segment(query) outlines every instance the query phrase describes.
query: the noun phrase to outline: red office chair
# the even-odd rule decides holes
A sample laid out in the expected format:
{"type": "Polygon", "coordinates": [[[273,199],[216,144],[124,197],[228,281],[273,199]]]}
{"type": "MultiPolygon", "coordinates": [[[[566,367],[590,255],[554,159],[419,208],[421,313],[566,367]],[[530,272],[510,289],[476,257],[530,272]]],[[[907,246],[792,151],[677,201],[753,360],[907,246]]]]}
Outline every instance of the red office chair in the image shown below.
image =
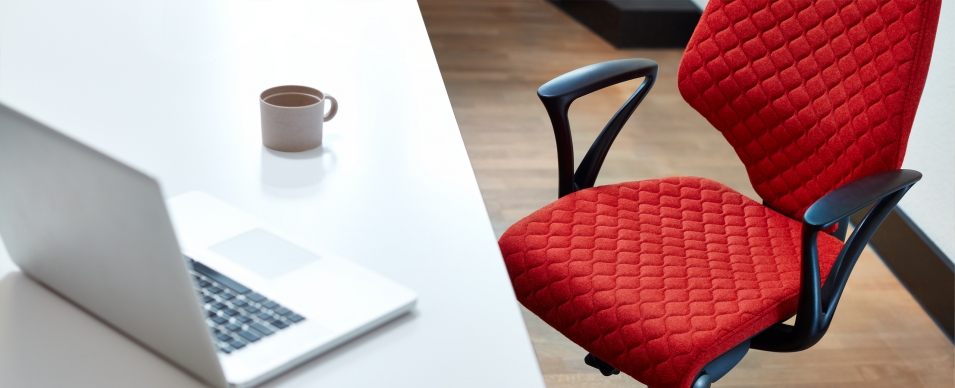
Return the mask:
{"type": "Polygon", "coordinates": [[[498,241],[518,299],[527,308],[590,353],[584,361],[607,375],[621,371],[654,388],[708,387],[737,364],[749,348],[780,352],[802,351],[817,343],[826,331],[854,263],[874,231],[921,174],[900,167],[929,64],[941,0],[710,0],[688,45],[679,72],[679,88],[686,101],[718,128],[740,156],[763,205],[717,182],[699,177],[675,177],[592,187],[615,135],[653,85],[658,65],[647,59],[609,61],[575,70],[544,84],[538,91],[553,124],[558,147],[559,199],[516,223],[498,241]],[[601,132],[575,173],[567,110],[576,98],[611,85],[641,77],[644,82],[601,132]],[[875,204],[844,245],[848,215],[875,204]],[[794,326],[781,323],[795,314],[794,326]]]}

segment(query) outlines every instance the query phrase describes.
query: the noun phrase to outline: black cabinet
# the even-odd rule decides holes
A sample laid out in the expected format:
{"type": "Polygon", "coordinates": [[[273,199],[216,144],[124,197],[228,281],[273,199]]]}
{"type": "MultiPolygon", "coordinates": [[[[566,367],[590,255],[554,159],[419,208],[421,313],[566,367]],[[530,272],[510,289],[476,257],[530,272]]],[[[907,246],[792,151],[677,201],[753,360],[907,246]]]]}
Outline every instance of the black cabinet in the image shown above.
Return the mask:
{"type": "Polygon", "coordinates": [[[700,18],[701,11],[691,0],[548,0],[618,48],[658,48],[685,47],[700,18]]]}

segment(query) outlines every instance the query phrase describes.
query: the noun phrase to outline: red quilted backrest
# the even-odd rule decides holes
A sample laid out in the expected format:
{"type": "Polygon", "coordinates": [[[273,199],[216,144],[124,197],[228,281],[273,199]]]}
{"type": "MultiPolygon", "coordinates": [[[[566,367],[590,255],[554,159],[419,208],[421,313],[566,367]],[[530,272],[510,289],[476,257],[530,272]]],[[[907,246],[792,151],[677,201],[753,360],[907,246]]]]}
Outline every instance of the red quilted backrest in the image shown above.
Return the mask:
{"type": "Polygon", "coordinates": [[[723,134],[743,161],[756,192],[775,210],[798,219],[815,200],[843,184],[863,176],[900,167],[930,61],[941,0],[710,0],[688,45],[679,70],[679,88],[685,100],[723,134]]]}

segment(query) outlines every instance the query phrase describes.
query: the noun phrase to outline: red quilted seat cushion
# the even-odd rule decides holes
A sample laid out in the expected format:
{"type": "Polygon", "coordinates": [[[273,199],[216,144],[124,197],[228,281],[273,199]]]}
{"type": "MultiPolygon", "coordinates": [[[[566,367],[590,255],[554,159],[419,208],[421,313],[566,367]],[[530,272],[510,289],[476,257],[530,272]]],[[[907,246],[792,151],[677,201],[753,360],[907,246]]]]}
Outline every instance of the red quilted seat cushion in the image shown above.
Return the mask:
{"type": "Polygon", "coordinates": [[[710,0],[691,39],[679,69],[679,88],[684,99],[725,136],[746,166],[753,188],[771,207],[800,220],[807,207],[827,193],[848,182],[878,172],[900,168],[929,65],[942,0],[710,0]]]}
{"type": "MultiPolygon", "coordinates": [[[[717,182],[698,177],[679,177],[609,185],[582,190],[557,200],[513,225],[498,241],[519,302],[570,339],[619,370],[654,388],[689,387],[698,372],[711,360],[768,327],[796,314],[800,268],[801,223],[774,211],[717,182]]],[[[821,233],[818,241],[821,270],[824,279],[843,244],[838,239],[821,233]]]]}

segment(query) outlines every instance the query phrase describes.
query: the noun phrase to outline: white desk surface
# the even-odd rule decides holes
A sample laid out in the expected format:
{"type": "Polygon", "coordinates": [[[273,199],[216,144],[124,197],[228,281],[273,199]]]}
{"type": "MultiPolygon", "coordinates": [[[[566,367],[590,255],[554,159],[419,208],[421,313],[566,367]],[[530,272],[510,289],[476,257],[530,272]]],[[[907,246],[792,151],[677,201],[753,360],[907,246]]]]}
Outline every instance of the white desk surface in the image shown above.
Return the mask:
{"type": "MultiPolygon", "coordinates": [[[[415,0],[266,1],[262,0],[200,1],[0,0],[0,101],[156,177],[169,197],[192,190],[202,190],[265,220],[308,246],[333,251],[410,287],[421,295],[416,311],[271,381],[268,386],[382,387],[543,387],[543,382],[415,0]],[[337,97],[342,105],[337,117],[326,124],[325,146],[320,150],[286,156],[261,147],[257,95],[266,88],[284,84],[311,85],[337,97]]],[[[199,383],[18,272],[0,245],[0,386],[195,386],[199,383]]]]}

